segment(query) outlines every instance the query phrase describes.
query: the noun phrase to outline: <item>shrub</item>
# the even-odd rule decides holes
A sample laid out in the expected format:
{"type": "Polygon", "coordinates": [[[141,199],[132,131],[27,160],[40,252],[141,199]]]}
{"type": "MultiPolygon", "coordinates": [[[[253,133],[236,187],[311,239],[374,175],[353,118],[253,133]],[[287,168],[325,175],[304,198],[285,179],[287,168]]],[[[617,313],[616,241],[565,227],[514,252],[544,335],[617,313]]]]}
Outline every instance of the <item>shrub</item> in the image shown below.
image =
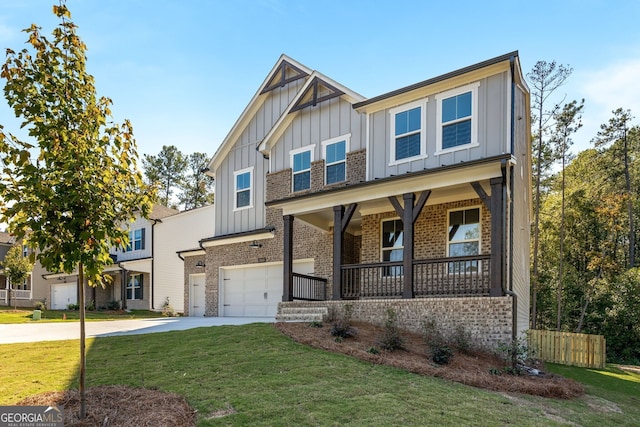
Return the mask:
{"type": "Polygon", "coordinates": [[[537,365],[538,361],[535,357],[535,352],[528,347],[526,337],[523,336],[506,343],[499,344],[497,348],[498,355],[510,365],[510,366],[504,370],[509,374],[518,375],[522,374],[526,365],[537,365]]]}
{"type": "Polygon", "coordinates": [[[471,340],[471,334],[461,325],[457,325],[454,334],[453,339],[455,346],[457,350],[464,354],[469,354],[474,350],[471,340]]]}
{"type": "Polygon", "coordinates": [[[38,310],[46,310],[46,298],[41,301],[36,301],[34,304],[34,308],[38,310]]]}
{"type": "Polygon", "coordinates": [[[387,319],[385,322],[385,328],[382,337],[377,342],[380,348],[389,351],[393,351],[404,348],[404,340],[400,334],[400,331],[397,325],[397,315],[393,309],[389,308],[387,311],[387,319]]]}
{"type": "Polygon", "coordinates": [[[66,309],[70,311],[79,310],[79,304],[68,304],[66,309]]]}
{"type": "MultiPolygon", "coordinates": [[[[330,332],[332,336],[342,339],[357,336],[357,330],[351,326],[351,318],[353,309],[353,305],[348,304],[344,306],[344,314],[342,318],[336,320],[333,324],[330,332]]],[[[340,342],[341,341],[336,340],[336,342],[340,342]]]]}
{"type": "Polygon", "coordinates": [[[367,350],[368,353],[376,355],[380,353],[380,351],[377,347],[373,346],[367,350]]]}
{"type": "Polygon", "coordinates": [[[84,308],[88,311],[95,311],[95,301],[93,300],[84,308]]]}
{"type": "Polygon", "coordinates": [[[177,312],[175,310],[171,305],[169,301],[169,297],[168,296],[162,306],[162,315],[165,317],[175,317],[177,316],[177,312]]]}
{"type": "Polygon", "coordinates": [[[107,303],[106,308],[109,310],[119,310],[120,308],[120,302],[116,300],[111,300],[107,303]]]}
{"type": "Polygon", "coordinates": [[[311,321],[308,326],[314,328],[321,328],[323,327],[323,323],[321,321],[317,321],[313,320],[315,321],[311,321]]]}
{"type": "Polygon", "coordinates": [[[423,335],[426,343],[429,347],[430,351],[431,360],[438,365],[447,364],[453,356],[453,352],[447,343],[442,334],[433,321],[425,321],[423,323],[423,335]]]}

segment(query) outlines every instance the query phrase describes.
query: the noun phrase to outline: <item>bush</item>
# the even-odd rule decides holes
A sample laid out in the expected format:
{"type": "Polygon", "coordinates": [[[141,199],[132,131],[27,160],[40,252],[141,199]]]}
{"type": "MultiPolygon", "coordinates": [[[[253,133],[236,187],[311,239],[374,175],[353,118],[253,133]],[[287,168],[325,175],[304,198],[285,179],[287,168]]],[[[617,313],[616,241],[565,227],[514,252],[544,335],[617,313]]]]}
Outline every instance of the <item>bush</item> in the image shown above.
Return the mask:
{"type": "Polygon", "coordinates": [[[382,337],[377,342],[380,348],[389,351],[393,351],[404,348],[404,340],[400,334],[400,331],[397,325],[397,315],[393,309],[389,308],[387,311],[387,319],[385,322],[385,328],[382,337]]]}
{"type": "Polygon", "coordinates": [[[34,308],[41,311],[46,310],[46,298],[41,301],[36,301],[34,304],[34,308]]]}
{"type": "Polygon", "coordinates": [[[67,306],[67,310],[72,311],[79,310],[79,304],[68,304],[67,306]]]}
{"type": "MultiPolygon", "coordinates": [[[[357,336],[357,330],[351,326],[351,318],[353,309],[353,305],[348,304],[344,306],[344,315],[341,319],[337,319],[333,324],[330,332],[332,336],[342,339],[353,337],[357,336]]],[[[336,340],[336,342],[340,342],[341,341],[336,340]]]]}
{"type": "Polygon", "coordinates": [[[95,311],[95,301],[93,300],[85,307],[87,311],[95,311]]]}
{"type": "Polygon", "coordinates": [[[525,366],[529,365],[534,366],[539,364],[539,362],[535,357],[535,352],[528,347],[526,337],[522,336],[513,340],[510,342],[499,344],[497,348],[498,355],[509,364],[509,367],[505,369],[505,372],[515,375],[519,375],[523,373],[525,366]]]}
{"type": "Polygon", "coordinates": [[[457,350],[464,354],[468,355],[474,350],[471,340],[471,334],[461,325],[457,325],[453,337],[453,341],[457,350]]]}
{"type": "Polygon", "coordinates": [[[317,321],[313,320],[315,321],[311,321],[308,326],[312,328],[321,328],[323,327],[323,323],[321,321],[317,321]]]}
{"type": "Polygon", "coordinates": [[[110,300],[107,304],[106,306],[107,310],[119,310],[120,308],[120,302],[116,300],[110,300]]]}
{"type": "Polygon", "coordinates": [[[177,312],[175,310],[171,305],[169,301],[169,300],[168,296],[162,306],[162,315],[165,317],[175,317],[177,316],[177,312]]]}
{"type": "Polygon", "coordinates": [[[429,347],[430,351],[431,360],[438,365],[448,364],[450,360],[453,356],[453,352],[447,343],[442,334],[433,321],[425,321],[423,323],[423,335],[426,343],[429,347]]]}

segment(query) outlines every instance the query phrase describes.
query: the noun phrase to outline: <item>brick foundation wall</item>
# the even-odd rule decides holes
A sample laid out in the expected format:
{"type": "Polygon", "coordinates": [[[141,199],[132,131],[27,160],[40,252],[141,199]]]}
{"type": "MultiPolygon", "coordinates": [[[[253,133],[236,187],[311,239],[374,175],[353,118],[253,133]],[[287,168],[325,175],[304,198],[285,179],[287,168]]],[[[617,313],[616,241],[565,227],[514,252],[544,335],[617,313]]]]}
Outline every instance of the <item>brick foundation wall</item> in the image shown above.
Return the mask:
{"type": "Polygon", "coordinates": [[[510,342],[512,337],[512,297],[478,297],[372,300],[309,302],[299,301],[280,303],[279,312],[283,306],[307,307],[324,306],[329,308],[329,315],[335,318],[344,316],[344,307],[349,304],[353,307],[352,320],[372,323],[383,326],[386,320],[386,313],[389,308],[393,309],[398,316],[398,324],[403,329],[419,333],[423,332],[422,324],[425,320],[434,322],[436,327],[442,332],[446,339],[450,340],[453,336],[457,327],[461,326],[470,334],[473,344],[482,348],[493,349],[500,343],[510,342]]]}

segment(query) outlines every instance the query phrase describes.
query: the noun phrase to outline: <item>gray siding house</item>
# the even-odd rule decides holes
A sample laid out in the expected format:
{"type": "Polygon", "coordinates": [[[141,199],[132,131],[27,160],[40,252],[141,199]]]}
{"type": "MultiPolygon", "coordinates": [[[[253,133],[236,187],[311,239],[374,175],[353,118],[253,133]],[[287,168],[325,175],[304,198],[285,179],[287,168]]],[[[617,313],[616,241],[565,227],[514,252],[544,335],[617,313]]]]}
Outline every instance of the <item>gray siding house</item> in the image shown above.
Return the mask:
{"type": "Polygon", "coordinates": [[[475,334],[479,343],[489,345],[509,339],[529,327],[529,220],[531,211],[529,125],[529,91],[521,73],[518,52],[513,52],[371,98],[365,98],[324,75],[284,55],[280,57],[211,160],[208,173],[216,178],[215,234],[201,239],[199,249],[184,251],[186,294],[192,294],[188,279],[198,264],[205,267],[204,290],[200,295],[207,316],[278,316],[284,319],[305,311],[340,312],[347,303],[353,306],[355,319],[383,322],[387,307],[395,310],[406,328],[419,330],[422,320],[434,320],[446,334],[461,326],[475,334]]]}

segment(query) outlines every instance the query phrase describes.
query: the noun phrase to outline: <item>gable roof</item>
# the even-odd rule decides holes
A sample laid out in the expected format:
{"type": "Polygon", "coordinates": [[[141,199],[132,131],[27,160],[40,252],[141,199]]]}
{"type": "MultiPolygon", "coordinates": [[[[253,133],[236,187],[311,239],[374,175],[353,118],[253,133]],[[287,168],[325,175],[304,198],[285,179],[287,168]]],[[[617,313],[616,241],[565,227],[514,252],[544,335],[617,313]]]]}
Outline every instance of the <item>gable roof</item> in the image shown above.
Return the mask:
{"type": "Polygon", "coordinates": [[[7,245],[11,245],[15,244],[15,240],[11,234],[4,232],[0,232],[0,244],[7,245]]]}
{"type": "Polygon", "coordinates": [[[305,66],[283,54],[282,54],[239,117],[209,162],[207,174],[215,178],[215,170],[223,161],[246,126],[268,97],[268,92],[280,85],[285,85],[289,82],[308,76],[312,71],[305,66]],[[289,75],[287,70],[291,70],[291,75],[287,77],[289,75]],[[292,80],[289,79],[293,77],[297,77],[292,80]]]}
{"type": "Polygon", "coordinates": [[[179,211],[175,209],[169,208],[159,204],[154,204],[151,212],[148,219],[155,220],[165,218],[179,213],[179,211]]]}

